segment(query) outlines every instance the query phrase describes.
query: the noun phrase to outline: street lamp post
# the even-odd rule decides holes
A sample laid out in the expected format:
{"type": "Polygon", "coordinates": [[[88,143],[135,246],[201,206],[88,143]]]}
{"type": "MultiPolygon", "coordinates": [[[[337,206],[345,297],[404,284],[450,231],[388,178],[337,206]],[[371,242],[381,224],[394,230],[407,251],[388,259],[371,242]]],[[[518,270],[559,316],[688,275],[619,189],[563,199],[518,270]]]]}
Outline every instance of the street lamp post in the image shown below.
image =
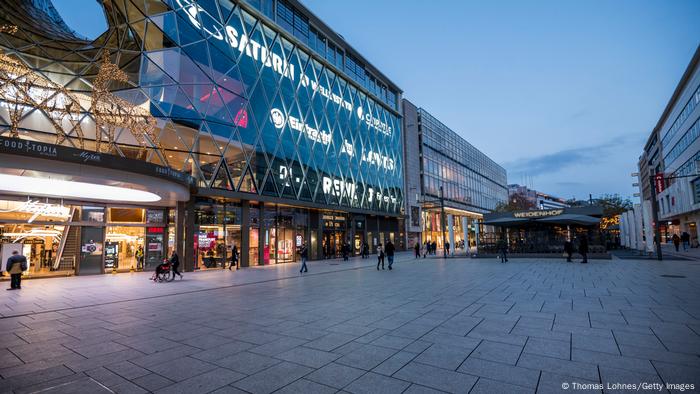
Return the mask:
{"type": "Polygon", "coordinates": [[[655,182],[655,177],[652,173],[649,177],[652,195],[651,201],[652,207],[652,220],[654,224],[654,237],[656,245],[656,250],[657,258],[660,262],[663,260],[662,253],[660,228],[658,220],[658,211],[659,209],[657,197],[657,193],[658,193],[655,182]]]}

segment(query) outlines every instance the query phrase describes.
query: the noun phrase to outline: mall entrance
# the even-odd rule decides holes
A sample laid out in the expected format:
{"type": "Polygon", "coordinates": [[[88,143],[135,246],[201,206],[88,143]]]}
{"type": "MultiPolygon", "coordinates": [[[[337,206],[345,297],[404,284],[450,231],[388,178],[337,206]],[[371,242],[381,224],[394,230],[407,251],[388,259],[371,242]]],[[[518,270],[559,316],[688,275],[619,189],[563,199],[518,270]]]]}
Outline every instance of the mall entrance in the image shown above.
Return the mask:
{"type": "MultiPolygon", "coordinates": [[[[343,246],[350,243],[350,241],[347,236],[347,218],[344,214],[336,213],[328,213],[322,215],[323,225],[322,249],[324,258],[328,259],[331,258],[341,257],[342,255],[343,246]]],[[[350,252],[352,255],[352,247],[350,252]]]]}
{"type": "Polygon", "coordinates": [[[0,199],[0,257],[4,263],[15,249],[28,258],[28,268],[24,275],[32,277],[70,275],[82,275],[146,270],[151,271],[166,258],[174,245],[174,239],[167,236],[174,233],[174,228],[169,230],[168,219],[165,209],[122,207],[74,203],[68,204],[50,199],[13,199],[0,199]]]}
{"type": "Polygon", "coordinates": [[[195,270],[207,270],[228,268],[232,260],[232,250],[235,244],[238,251],[240,261],[241,230],[241,208],[239,203],[225,202],[219,202],[212,200],[200,199],[195,206],[195,231],[194,235],[195,247],[195,270]]]}

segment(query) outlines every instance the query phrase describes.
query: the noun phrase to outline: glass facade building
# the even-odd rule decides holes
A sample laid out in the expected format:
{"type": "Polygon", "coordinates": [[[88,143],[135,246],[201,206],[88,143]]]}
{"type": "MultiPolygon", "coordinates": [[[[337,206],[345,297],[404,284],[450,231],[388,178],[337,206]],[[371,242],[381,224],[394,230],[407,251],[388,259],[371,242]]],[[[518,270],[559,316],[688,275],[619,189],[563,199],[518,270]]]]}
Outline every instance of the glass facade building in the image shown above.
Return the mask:
{"type": "MultiPolygon", "coordinates": [[[[493,210],[499,202],[507,201],[508,194],[506,170],[499,165],[425,110],[417,107],[404,99],[404,122],[407,138],[419,141],[406,141],[405,146],[414,150],[418,148],[419,166],[406,165],[407,189],[420,190],[420,198],[413,200],[411,195],[407,204],[410,221],[407,228],[409,246],[416,242],[427,243],[435,243],[440,251],[448,242],[452,253],[459,250],[466,251],[469,247],[477,245],[479,234],[478,224],[484,214],[493,210]]],[[[413,152],[406,152],[406,157],[415,156],[413,152]]]]}
{"type": "Polygon", "coordinates": [[[443,197],[447,200],[478,213],[486,213],[494,209],[498,203],[507,200],[507,177],[505,169],[496,163],[430,114],[426,110],[419,108],[418,113],[422,144],[422,181],[425,195],[433,197],[440,197],[440,187],[443,187],[443,197]]]}
{"type": "Polygon", "coordinates": [[[241,250],[242,265],[295,261],[297,248],[308,243],[312,259],[339,253],[347,242],[357,251],[363,242],[383,243],[392,238],[402,239],[400,224],[404,197],[402,131],[399,108],[400,90],[298,2],[283,0],[232,1],[228,0],[104,0],[103,6],[109,29],[92,41],[73,34],[46,0],[43,7],[17,0],[0,4],[0,50],[9,65],[0,72],[0,136],[46,143],[142,161],[191,178],[192,197],[171,207],[181,216],[182,239],[176,242],[186,257],[187,268],[207,269],[225,266],[234,244],[241,250]]]}

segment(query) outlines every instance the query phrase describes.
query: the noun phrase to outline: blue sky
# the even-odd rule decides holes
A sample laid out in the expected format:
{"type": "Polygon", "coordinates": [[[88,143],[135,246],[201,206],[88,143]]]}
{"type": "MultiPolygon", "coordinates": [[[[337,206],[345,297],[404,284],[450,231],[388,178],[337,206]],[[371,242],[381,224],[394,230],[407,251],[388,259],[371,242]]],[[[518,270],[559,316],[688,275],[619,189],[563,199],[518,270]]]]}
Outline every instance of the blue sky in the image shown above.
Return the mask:
{"type": "MultiPolygon", "coordinates": [[[[700,1],[689,0],[659,1],[638,0],[594,1],[479,1],[301,0],[314,12],[404,90],[404,97],[424,108],[507,169],[510,183],[529,183],[539,190],[563,197],[588,198],[588,194],[619,193],[630,198],[635,191],[630,173],[634,172],[643,144],[654,126],[700,41],[700,1]]],[[[53,0],[70,27],[89,37],[105,26],[92,14],[97,7],[82,0],[53,0]]]]}

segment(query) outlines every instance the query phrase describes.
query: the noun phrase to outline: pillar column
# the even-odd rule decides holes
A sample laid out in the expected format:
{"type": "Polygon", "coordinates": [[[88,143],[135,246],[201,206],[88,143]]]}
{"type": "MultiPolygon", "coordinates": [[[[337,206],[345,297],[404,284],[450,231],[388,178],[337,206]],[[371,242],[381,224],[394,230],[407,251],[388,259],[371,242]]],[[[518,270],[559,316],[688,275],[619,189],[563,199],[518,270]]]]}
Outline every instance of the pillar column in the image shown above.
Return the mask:
{"type": "Polygon", "coordinates": [[[185,257],[185,252],[184,248],[185,242],[184,238],[185,232],[185,214],[186,202],[177,202],[175,210],[175,215],[174,242],[174,250],[181,258],[185,257]]]}
{"type": "Polygon", "coordinates": [[[466,216],[461,216],[462,221],[463,237],[465,247],[465,251],[468,255],[470,250],[469,248],[468,227],[468,221],[466,216]]]}
{"type": "Polygon", "coordinates": [[[259,221],[258,250],[258,265],[264,265],[264,254],[266,238],[266,232],[267,230],[265,218],[265,204],[262,202],[260,202],[258,207],[259,207],[259,221]]]}
{"type": "Polygon", "coordinates": [[[194,271],[195,267],[195,257],[196,251],[194,247],[195,241],[195,224],[194,199],[192,196],[189,201],[184,206],[184,243],[182,256],[184,257],[184,271],[189,272],[194,271]]]}
{"type": "Polygon", "coordinates": [[[448,237],[448,241],[450,244],[450,248],[449,253],[453,254],[455,249],[455,244],[454,223],[454,217],[451,213],[447,215],[448,237]]]}
{"type": "Polygon", "coordinates": [[[250,258],[249,254],[250,246],[250,205],[248,200],[241,200],[241,241],[239,253],[239,263],[241,267],[249,267],[250,263],[250,258]]]}

